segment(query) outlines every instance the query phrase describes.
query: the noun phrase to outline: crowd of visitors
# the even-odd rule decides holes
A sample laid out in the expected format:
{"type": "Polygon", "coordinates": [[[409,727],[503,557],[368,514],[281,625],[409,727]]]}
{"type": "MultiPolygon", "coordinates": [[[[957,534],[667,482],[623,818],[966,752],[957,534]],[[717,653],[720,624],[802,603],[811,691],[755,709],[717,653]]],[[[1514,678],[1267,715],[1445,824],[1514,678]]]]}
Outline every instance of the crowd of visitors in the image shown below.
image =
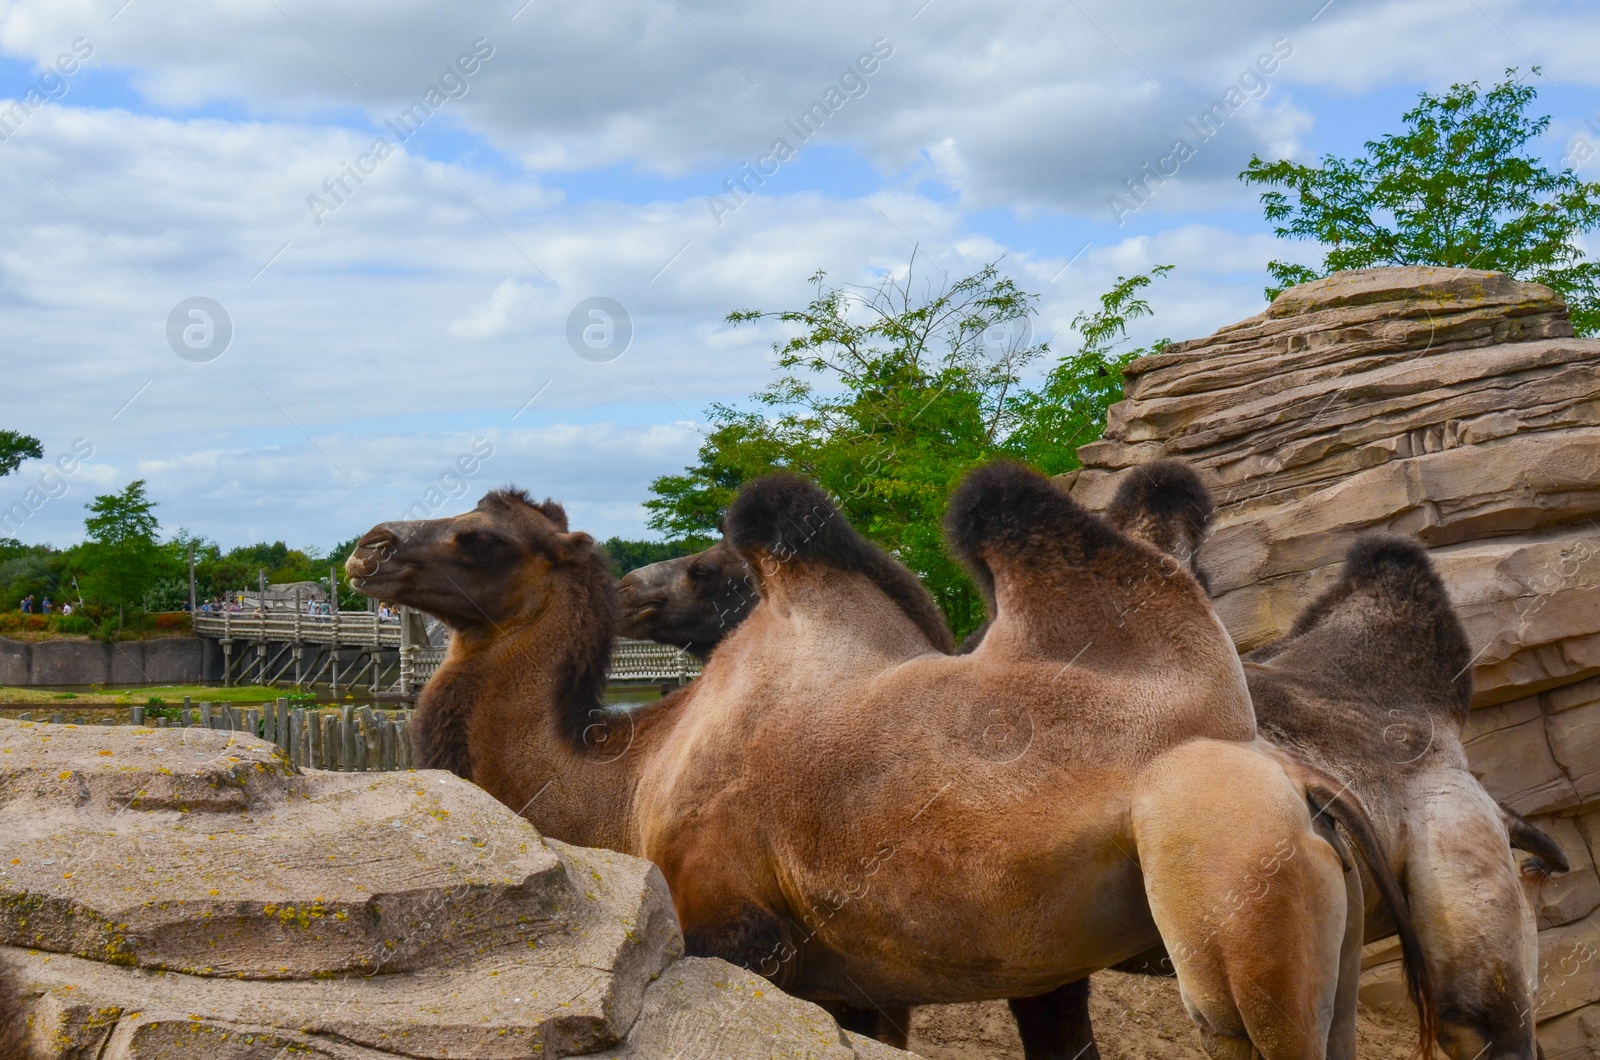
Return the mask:
{"type": "Polygon", "coordinates": [[[32,593],[23,598],[20,604],[20,612],[24,614],[36,614],[49,615],[55,613],[63,615],[69,615],[73,613],[73,608],[70,602],[63,602],[60,606],[58,613],[50,597],[46,595],[37,601],[32,593]]]}
{"type": "MultiPolygon", "coordinates": [[[[226,613],[239,614],[243,613],[262,614],[262,607],[259,602],[247,609],[245,602],[245,594],[237,593],[228,597],[218,596],[201,603],[198,610],[201,614],[226,613]]],[[[327,601],[308,600],[303,603],[304,612],[308,617],[331,619],[333,606],[327,601]]],[[[387,603],[379,605],[378,614],[380,622],[399,621],[398,609],[387,603]]],[[[288,610],[288,608],[275,608],[270,600],[265,603],[269,613],[275,610],[288,610]]],[[[23,606],[24,611],[28,610],[29,602],[25,600],[23,606]]]]}
{"type": "MultiPolygon", "coordinates": [[[[218,595],[201,602],[198,607],[199,614],[246,613],[245,596],[242,592],[228,596],[218,595]]],[[[21,599],[19,611],[23,614],[54,614],[69,615],[73,613],[73,606],[67,602],[60,604],[58,612],[50,597],[36,598],[32,593],[21,599]]],[[[305,614],[311,617],[331,619],[332,607],[328,602],[312,600],[304,603],[305,614]]],[[[398,609],[386,602],[378,607],[379,622],[399,621],[398,609]]],[[[262,614],[262,606],[259,602],[247,610],[252,614],[262,614]]],[[[266,611],[281,610],[273,607],[271,601],[266,602],[266,611]]],[[[190,610],[186,602],[181,610],[190,610]]]]}

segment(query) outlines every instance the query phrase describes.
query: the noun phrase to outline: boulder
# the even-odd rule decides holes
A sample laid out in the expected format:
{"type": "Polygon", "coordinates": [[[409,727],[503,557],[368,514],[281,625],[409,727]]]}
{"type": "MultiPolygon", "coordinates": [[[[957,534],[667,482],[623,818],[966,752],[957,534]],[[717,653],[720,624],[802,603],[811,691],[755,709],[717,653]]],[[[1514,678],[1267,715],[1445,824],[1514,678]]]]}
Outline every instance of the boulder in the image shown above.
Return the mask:
{"type": "MultiPolygon", "coordinates": [[[[1575,338],[1561,298],[1544,286],[1477,270],[1410,267],[1352,271],[1287,290],[1260,315],[1133,362],[1127,369],[1126,399],[1111,408],[1104,437],[1080,450],[1083,466],[1062,483],[1091,508],[1104,508],[1127,468],[1165,457],[1181,457],[1202,471],[1219,502],[1214,531],[1200,555],[1221,617],[1242,652],[1282,636],[1305,605],[1337,576],[1344,552],[1359,533],[1376,529],[1410,535],[1427,545],[1465,625],[1473,649],[1474,709],[1463,738],[1474,771],[1491,794],[1556,834],[1573,861],[1573,872],[1532,891],[1541,929],[1540,1017],[1549,1021],[1551,1057],[1600,1038],[1600,943],[1594,923],[1600,892],[1592,852],[1600,817],[1600,340],[1575,338]]],[[[1387,955],[1371,954],[1363,996],[1382,1004],[1398,999],[1398,968],[1387,955]]]]}
{"type": "Polygon", "coordinates": [[[17,970],[40,1055],[135,1060],[188,1056],[270,1060],[279,1056],[544,1058],[597,1053],[609,1056],[883,1056],[904,1054],[847,1036],[822,1010],[720,961],[689,961],[660,872],[642,859],[551,842],[475,786],[443,771],[355,774],[297,770],[272,743],[215,730],[54,725],[0,721],[0,833],[8,837],[0,867],[0,958],[17,970]]]}

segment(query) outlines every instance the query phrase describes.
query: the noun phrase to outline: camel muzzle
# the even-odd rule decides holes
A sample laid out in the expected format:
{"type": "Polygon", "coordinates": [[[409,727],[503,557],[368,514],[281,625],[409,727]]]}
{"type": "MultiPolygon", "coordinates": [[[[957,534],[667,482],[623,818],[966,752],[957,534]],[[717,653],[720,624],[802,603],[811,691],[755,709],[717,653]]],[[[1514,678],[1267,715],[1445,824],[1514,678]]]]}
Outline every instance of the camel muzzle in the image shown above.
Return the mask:
{"type": "Polygon", "coordinates": [[[361,585],[355,583],[371,579],[379,574],[385,563],[393,559],[404,538],[386,524],[372,529],[358,541],[355,548],[346,561],[345,566],[355,588],[362,589],[361,585]]]}

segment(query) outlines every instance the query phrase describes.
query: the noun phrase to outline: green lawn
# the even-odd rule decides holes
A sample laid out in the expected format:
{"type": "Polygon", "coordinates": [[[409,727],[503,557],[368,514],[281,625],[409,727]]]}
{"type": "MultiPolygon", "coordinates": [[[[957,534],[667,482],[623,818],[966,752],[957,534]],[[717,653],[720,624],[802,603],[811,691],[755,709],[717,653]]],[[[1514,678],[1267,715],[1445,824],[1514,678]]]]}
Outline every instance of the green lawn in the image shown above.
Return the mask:
{"type": "Polygon", "coordinates": [[[260,703],[285,695],[285,690],[261,686],[220,687],[197,685],[144,687],[122,690],[111,688],[98,692],[66,692],[22,687],[0,686],[0,705],[64,705],[85,706],[147,704],[153,698],[159,698],[167,706],[181,706],[184,695],[190,696],[194,703],[207,702],[260,703]]]}

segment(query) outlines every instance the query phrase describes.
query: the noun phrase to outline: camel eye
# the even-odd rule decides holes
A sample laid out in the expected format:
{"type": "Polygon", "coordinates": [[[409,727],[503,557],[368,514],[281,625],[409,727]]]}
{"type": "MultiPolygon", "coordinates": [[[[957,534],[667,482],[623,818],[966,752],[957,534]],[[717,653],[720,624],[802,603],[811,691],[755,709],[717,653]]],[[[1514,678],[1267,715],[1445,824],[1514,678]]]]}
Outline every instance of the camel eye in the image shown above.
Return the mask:
{"type": "Polygon", "coordinates": [[[483,558],[491,557],[503,547],[505,541],[496,535],[475,529],[469,529],[458,534],[455,539],[456,547],[472,556],[483,558]]]}

